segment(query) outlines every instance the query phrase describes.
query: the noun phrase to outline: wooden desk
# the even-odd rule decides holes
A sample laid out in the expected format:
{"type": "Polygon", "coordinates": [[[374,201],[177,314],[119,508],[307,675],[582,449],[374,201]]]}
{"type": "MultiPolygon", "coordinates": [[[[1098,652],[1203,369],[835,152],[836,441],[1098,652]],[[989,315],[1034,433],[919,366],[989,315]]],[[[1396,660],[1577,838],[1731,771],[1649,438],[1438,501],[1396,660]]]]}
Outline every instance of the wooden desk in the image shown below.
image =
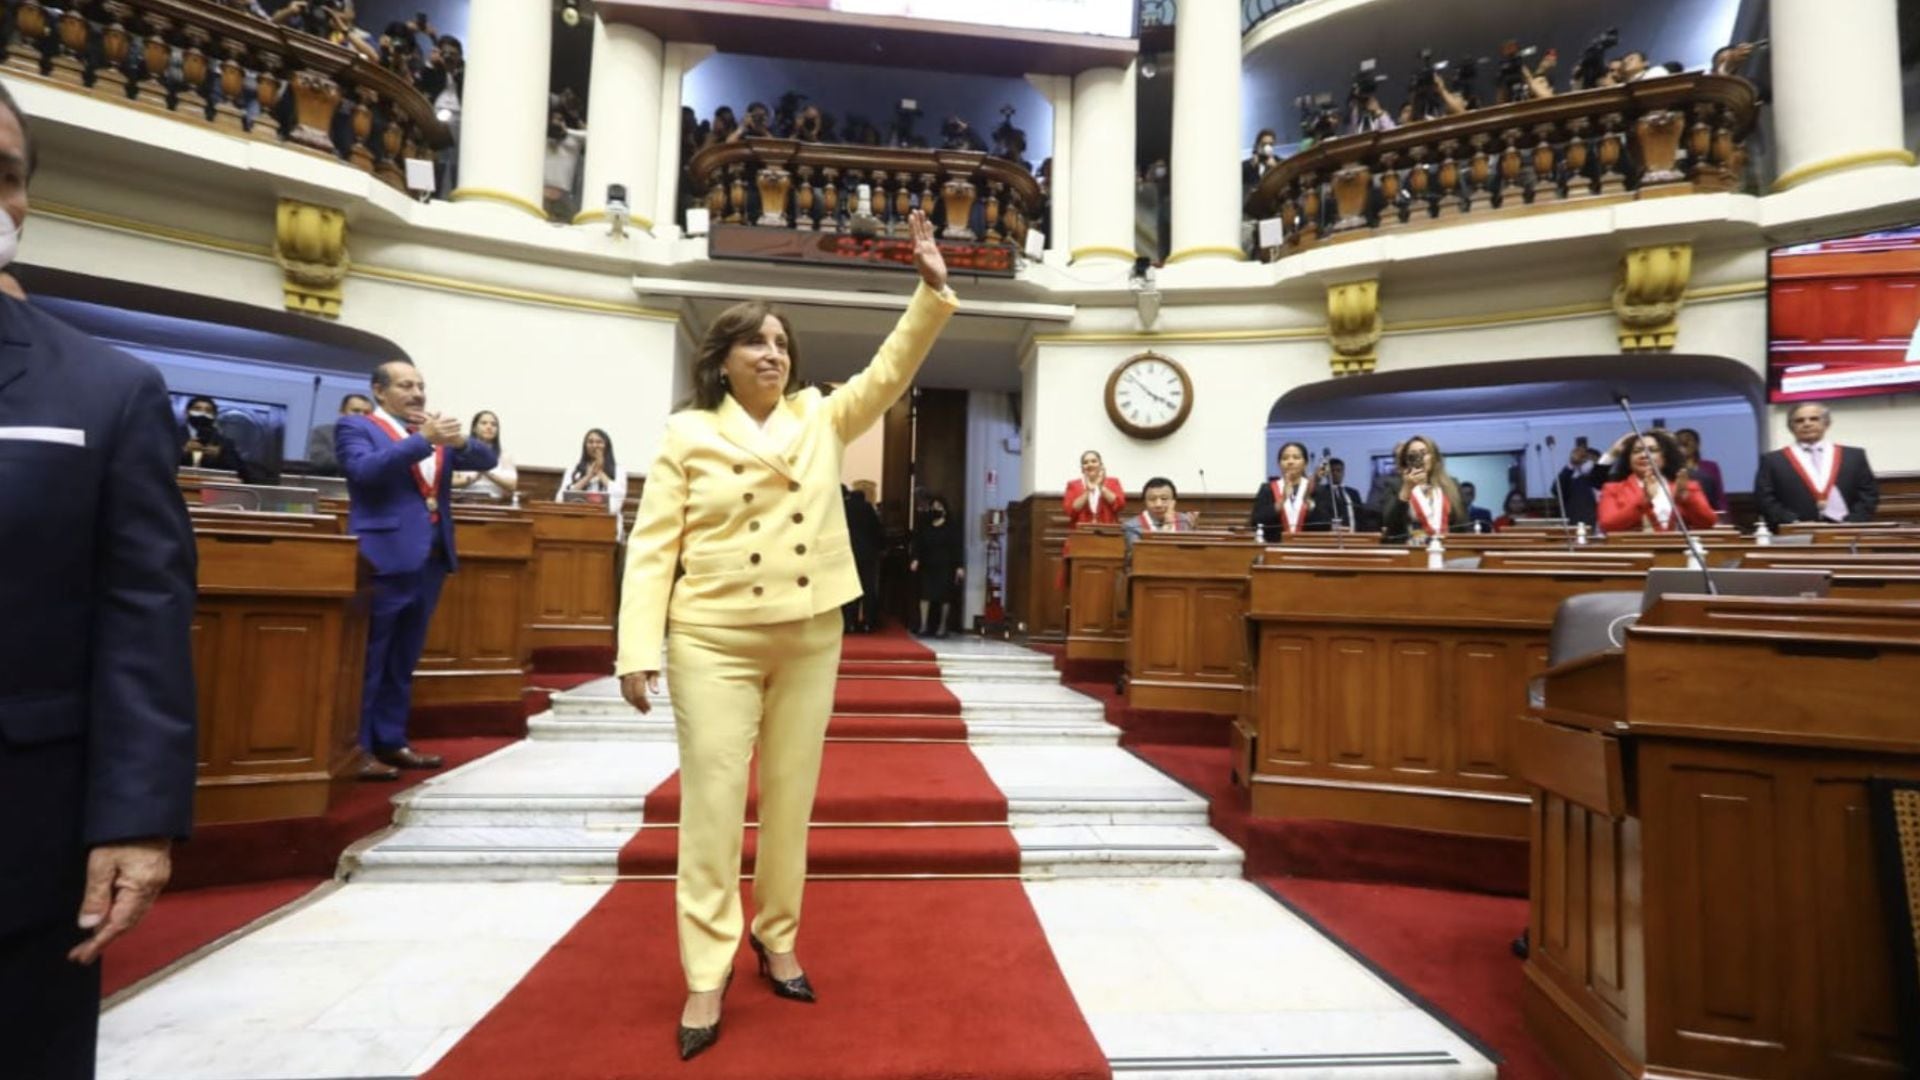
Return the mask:
{"type": "Polygon", "coordinates": [[[529,655],[533,649],[558,646],[614,646],[617,615],[618,542],[615,519],[602,508],[570,504],[540,503],[523,508],[533,527],[533,560],[525,646],[529,655]]]}
{"type": "Polygon", "coordinates": [[[1642,589],[1644,576],[1636,573],[1318,568],[1256,565],[1251,572],[1250,612],[1255,685],[1250,718],[1256,741],[1251,804],[1256,815],[1327,818],[1515,839],[1526,836],[1528,797],[1510,767],[1506,737],[1513,717],[1527,705],[1527,680],[1545,667],[1549,632],[1560,601],[1583,592],[1642,589]]]}
{"type": "Polygon", "coordinates": [[[1130,632],[1127,649],[1128,705],[1141,708],[1231,714],[1238,710],[1244,690],[1247,643],[1245,624],[1249,569],[1262,547],[1249,539],[1180,539],[1186,533],[1143,536],[1135,548],[1130,579],[1130,632]]]}
{"type": "Polygon", "coordinates": [[[362,570],[352,537],[211,528],[197,521],[198,597],[192,629],[195,676],[198,689],[198,775],[194,820],[204,824],[324,815],[331,781],[353,756],[358,733],[367,612],[359,592],[362,570]]]}
{"type": "Polygon", "coordinates": [[[518,702],[523,685],[528,584],[533,555],[533,523],[518,511],[461,507],[454,510],[459,569],[447,578],[429,629],[424,651],[415,673],[413,702],[416,707],[462,704],[518,702]]]}
{"type": "Polygon", "coordinates": [[[1867,812],[1869,777],[1920,778],[1920,740],[1910,696],[1886,688],[1920,684],[1920,605],[1789,599],[1668,597],[1628,632],[1626,648],[1565,664],[1546,674],[1546,707],[1514,719],[1515,766],[1535,790],[1532,815],[1531,953],[1525,966],[1524,1015],[1544,1051],[1569,1077],[1693,1076],[1862,1078],[1900,1076],[1891,959],[1867,812]]]}
{"type": "Polygon", "coordinates": [[[1119,526],[1094,526],[1074,530],[1067,540],[1066,557],[1068,583],[1066,659],[1075,660],[1123,661],[1127,654],[1129,619],[1118,607],[1118,587],[1126,556],[1125,541],[1119,526]]]}

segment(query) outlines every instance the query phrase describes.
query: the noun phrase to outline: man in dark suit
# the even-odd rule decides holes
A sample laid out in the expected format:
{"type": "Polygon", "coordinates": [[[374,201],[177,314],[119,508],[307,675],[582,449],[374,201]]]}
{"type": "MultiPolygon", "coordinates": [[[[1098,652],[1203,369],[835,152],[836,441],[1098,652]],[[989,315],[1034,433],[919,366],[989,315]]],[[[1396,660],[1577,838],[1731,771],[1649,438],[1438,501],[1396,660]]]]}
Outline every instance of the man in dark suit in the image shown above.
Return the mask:
{"type": "Polygon", "coordinates": [[[1472,482],[1460,482],[1458,488],[1472,531],[1489,533],[1493,531],[1493,514],[1489,509],[1476,505],[1475,500],[1477,493],[1477,487],[1472,482]]]}
{"type": "Polygon", "coordinates": [[[1339,458],[1331,458],[1326,461],[1324,482],[1316,487],[1316,497],[1324,490],[1332,528],[1356,531],[1366,523],[1362,520],[1368,513],[1357,490],[1345,484],[1345,462],[1339,458]]]}
{"type": "Polygon", "coordinates": [[[349,415],[365,415],[373,410],[373,402],[364,395],[354,393],[343,396],[339,404],[337,417],[311,427],[305,456],[305,460],[313,466],[315,472],[326,474],[338,474],[338,463],[335,457],[337,418],[349,415]]]}
{"type": "Polygon", "coordinates": [[[1823,403],[1809,402],[1792,407],[1787,422],[1794,441],[1786,447],[1762,455],[1754,485],[1755,499],[1763,516],[1772,528],[1795,522],[1861,522],[1873,520],[1880,493],[1864,449],[1837,445],[1825,437],[1831,422],[1830,410],[1823,403]]]}
{"type": "MultiPolygon", "coordinates": [[[[170,843],[190,831],[195,780],[195,699],[190,638],[195,601],[196,545],[174,474],[180,447],[166,387],[156,370],[7,295],[0,297],[0,801],[0,1074],[45,1080],[93,1076],[102,949],[141,919],[170,874],[170,843]]],[[[25,211],[32,155],[29,133],[12,98],[0,89],[0,267],[10,262],[25,211]]]]}
{"type": "Polygon", "coordinates": [[[359,744],[370,757],[358,769],[360,780],[394,780],[400,768],[433,769],[443,764],[439,756],[414,752],[406,735],[412,680],[445,576],[457,568],[451,497],[452,472],[493,470],[498,458],[486,444],[468,439],[458,418],[426,412],[426,381],[410,362],[390,360],[376,368],[371,383],[375,407],[371,414],[341,416],[336,425],[336,457],[347,482],[350,500],[349,526],[374,574],[374,595],[369,623],[359,744]]]}
{"type": "Polygon", "coordinates": [[[1576,444],[1570,453],[1568,465],[1559,472],[1554,482],[1554,488],[1563,505],[1566,519],[1571,523],[1584,523],[1591,529],[1597,524],[1598,492],[1605,482],[1609,469],[1597,467],[1598,457],[1583,439],[1576,444]]]}
{"type": "Polygon", "coordinates": [[[862,491],[843,484],[843,504],[849,531],[850,545],[863,588],[863,595],[843,606],[844,629],[848,632],[868,633],[877,628],[879,621],[878,570],[879,557],[884,546],[884,532],[877,511],[862,491]]]}

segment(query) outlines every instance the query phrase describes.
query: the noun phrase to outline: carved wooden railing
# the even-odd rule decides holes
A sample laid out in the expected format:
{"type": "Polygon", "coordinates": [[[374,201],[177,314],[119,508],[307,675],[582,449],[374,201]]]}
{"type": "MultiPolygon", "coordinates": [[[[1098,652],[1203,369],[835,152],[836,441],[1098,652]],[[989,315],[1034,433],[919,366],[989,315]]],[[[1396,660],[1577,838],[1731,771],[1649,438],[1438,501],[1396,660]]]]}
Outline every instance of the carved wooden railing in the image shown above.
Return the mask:
{"type": "Polygon", "coordinates": [[[1739,187],[1747,157],[1742,144],[1755,123],[1756,87],[1741,78],[1691,73],[1507,104],[1377,132],[1326,140],[1270,169],[1247,200],[1247,212],[1257,219],[1280,218],[1285,242],[1263,253],[1271,259],[1330,241],[1450,221],[1476,220],[1592,201],[1732,190],[1739,187]]]}
{"type": "Polygon", "coordinates": [[[451,136],[429,102],[408,80],[344,48],[209,0],[77,0],[62,6],[30,0],[5,0],[0,16],[0,57],[6,67],[181,117],[197,116],[213,126],[338,157],[405,191],[404,160],[448,143],[451,136]]]}
{"type": "Polygon", "coordinates": [[[1043,195],[1036,179],[1018,163],[977,152],[874,147],[861,145],[804,143],[787,139],[749,138],[700,149],[688,164],[696,205],[708,208],[713,222],[824,232],[853,232],[904,237],[908,212],[915,206],[927,208],[943,239],[1024,244],[1028,224],[1040,213],[1043,195]]]}

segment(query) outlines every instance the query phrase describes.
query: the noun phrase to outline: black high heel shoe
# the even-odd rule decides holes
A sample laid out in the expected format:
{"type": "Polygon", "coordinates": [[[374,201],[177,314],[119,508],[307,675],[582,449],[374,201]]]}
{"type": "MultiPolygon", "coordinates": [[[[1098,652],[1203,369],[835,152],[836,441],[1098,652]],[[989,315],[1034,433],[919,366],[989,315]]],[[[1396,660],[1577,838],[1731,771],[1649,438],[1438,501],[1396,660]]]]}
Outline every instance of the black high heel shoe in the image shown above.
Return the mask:
{"type": "Polygon", "coordinates": [[[768,980],[776,996],[806,1003],[815,1003],[818,999],[805,974],[786,980],[777,979],[772,973],[768,953],[764,945],[750,932],[749,941],[758,958],[760,974],[768,980]]]}
{"type": "MultiPolygon", "coordinates": [[[[687,1061],[713,1046],[720,1038],[720,1021],[716,1020],[710,1027],[692,1028],[682,1025],[678,1027],[678,1046],[681,1061],[687,1061]]],[[[721,990],[722,1002],[730,986],[733,972],[730,968],[721,990]]]]}

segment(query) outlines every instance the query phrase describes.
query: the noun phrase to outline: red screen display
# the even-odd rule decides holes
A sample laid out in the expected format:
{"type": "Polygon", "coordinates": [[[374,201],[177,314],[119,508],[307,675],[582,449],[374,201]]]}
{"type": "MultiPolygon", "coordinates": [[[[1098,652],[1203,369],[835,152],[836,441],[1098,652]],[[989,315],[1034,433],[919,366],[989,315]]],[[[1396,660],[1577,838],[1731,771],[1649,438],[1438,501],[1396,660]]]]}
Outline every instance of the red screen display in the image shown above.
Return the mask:
{"type": "Polygon", "coordinates": [[[1768,373],[1770,400],[1775,403],[1920,391],[1920,340],[1916,340],[1916,324],[1920,322],[1920,228],[1908,228],[1779,248],[1770,254],[1768,373]]]}

